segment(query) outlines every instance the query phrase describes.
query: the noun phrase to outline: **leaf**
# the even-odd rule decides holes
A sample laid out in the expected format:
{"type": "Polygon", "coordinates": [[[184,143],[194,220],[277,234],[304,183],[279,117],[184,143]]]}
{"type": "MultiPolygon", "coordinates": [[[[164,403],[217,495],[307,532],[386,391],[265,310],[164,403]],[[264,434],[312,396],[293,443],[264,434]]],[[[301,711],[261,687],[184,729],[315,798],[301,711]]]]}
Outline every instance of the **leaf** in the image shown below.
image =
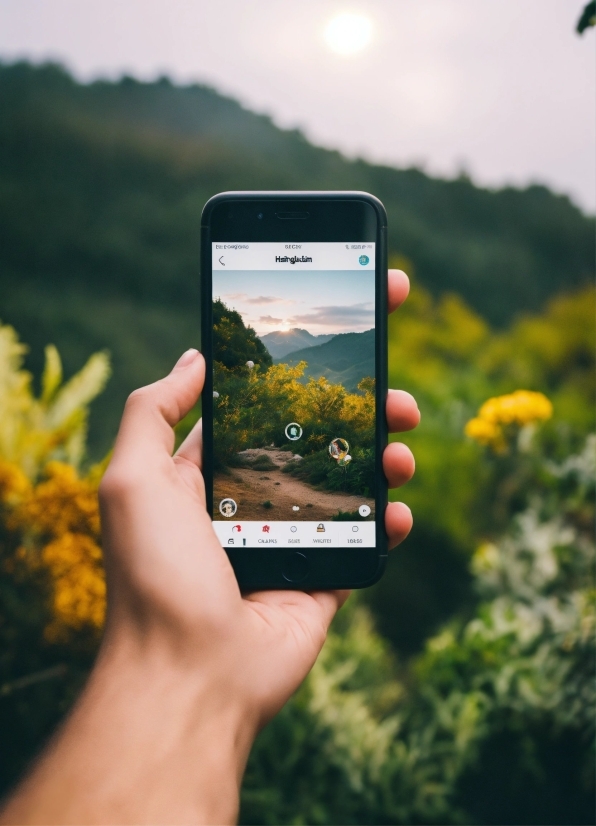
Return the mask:
{"type": "Polygon", "coordinates": [[[54,427],[61,425],[79,408],[86,406],[103,390],[111,372],[108,355],[102,351],[91,356],[83,368],[64,385],[57,394],[48,414],[48,425],[54,427]]]}
{"type": "Polygon", "coordinates": [[[41,399],[42,403],[48,405],[51,401],[59,387],[62,380],[62,363],[57,348],[51,344],[46,346],[45,351],[45,365],[42,380],[42,395],[41,399]]]}

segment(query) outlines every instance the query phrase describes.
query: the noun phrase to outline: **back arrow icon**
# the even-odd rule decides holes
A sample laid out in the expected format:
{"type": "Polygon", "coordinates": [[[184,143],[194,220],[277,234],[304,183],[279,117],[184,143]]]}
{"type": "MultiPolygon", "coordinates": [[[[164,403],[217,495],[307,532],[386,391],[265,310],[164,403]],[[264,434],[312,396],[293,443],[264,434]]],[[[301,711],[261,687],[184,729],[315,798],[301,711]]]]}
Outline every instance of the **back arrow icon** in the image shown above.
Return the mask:
{"type": "Polygon", "coordinates": [[[220,264],[223,266],[225,266],[225,262],[221,259],[223,259],[223,257],[222,255],[219,259],[220,264]]]}

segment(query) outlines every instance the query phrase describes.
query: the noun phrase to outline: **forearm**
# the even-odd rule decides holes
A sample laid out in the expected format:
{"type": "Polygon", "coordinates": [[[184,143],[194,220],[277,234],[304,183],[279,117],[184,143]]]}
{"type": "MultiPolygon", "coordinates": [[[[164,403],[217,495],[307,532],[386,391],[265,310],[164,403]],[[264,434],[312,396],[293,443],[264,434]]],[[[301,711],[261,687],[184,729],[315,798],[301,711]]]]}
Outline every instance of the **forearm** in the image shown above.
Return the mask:
{"type": "Polygon", "coordinates": [[[192,663],[173,663],[169,655],[150,645],[140,652],[137,646],[121,641],[110,647],[104,646],[84,692],[61,730],[7,805],[0,822],[25,824],[42,823],[232,823],[237,817],[240,782],[255,730],[244,710],[236,706],[223,686],[216,686],[192,663]]]}

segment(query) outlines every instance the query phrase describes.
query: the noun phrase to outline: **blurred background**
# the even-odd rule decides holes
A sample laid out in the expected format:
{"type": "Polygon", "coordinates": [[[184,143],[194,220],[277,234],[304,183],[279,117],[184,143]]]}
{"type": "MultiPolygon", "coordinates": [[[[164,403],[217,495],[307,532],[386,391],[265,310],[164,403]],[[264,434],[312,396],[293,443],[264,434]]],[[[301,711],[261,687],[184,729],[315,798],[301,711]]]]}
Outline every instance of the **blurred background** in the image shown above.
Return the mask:
{"type": "MultiPolygon", "coordinates": [[[[315,0],[205,3],[188,0],[0,0],[0,783],[0,794],[8,791],[76,698],[97,650],[105,609],[96,491],[128,392],[167,373],[181,352],[199,342],[199,220],[209,196],[226,189],[361,189],[380,197],[388,211],[390,263],[407,271],[414,285],[407,305],[390,319],[390,385],[415,393],[423,415],[419,430],[403,437],[418,457],[416,477],[398,494],[414,511],[415,527],[377,586],[353,596],[335,622],[322,656],[301,690],[256,741],[242,795],[241,823],[577,824],[594,823],[594,418],[596,139],[595,6],[578,0],[503,0],[492,4],[461,0],[315,0]]],[[[196,411],[179,428],[181,438],[197,417],[196,411]]]]}

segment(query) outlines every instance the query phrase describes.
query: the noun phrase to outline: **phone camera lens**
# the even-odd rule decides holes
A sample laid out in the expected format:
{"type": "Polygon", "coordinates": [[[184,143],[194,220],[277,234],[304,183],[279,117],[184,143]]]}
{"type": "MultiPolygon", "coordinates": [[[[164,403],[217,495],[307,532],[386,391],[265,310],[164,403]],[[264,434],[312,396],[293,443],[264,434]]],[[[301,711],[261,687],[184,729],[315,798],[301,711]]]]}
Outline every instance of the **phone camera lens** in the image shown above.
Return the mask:
{"type": "Polygon", "coordinates": [[[257,216],[259,220],[262,219],[263,219],[263,213],[258,213],[258,216],[257,216]]]}

